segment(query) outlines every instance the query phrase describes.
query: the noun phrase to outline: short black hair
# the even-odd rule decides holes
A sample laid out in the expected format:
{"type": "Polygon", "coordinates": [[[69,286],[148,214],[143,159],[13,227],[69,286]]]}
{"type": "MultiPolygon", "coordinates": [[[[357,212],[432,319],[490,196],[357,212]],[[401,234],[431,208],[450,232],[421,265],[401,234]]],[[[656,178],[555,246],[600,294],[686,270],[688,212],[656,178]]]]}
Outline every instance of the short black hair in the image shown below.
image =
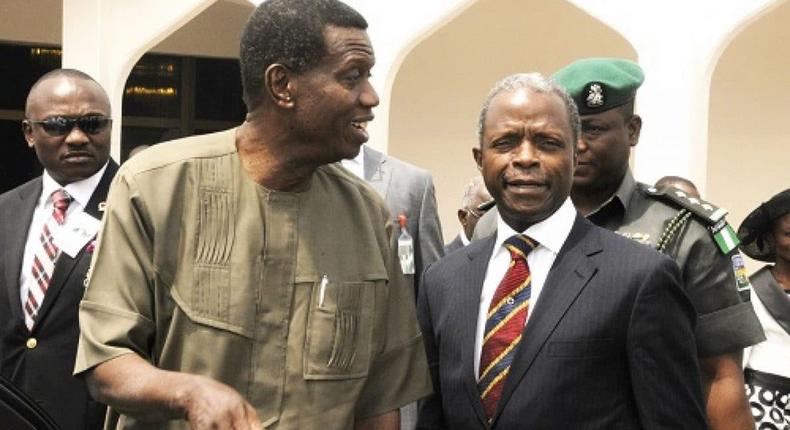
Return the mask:
{"type": "Polygon", "coordinates": [[[298,73],[310,70],[325,56],[324,29],[329,25],[366,30],[368,25],[365,19],[354,9],[338,0],[267,0],[259,5],[251,15],[242,34],[240,50],[240,67],[244,101],[249,111],[259,103],[263,84],[263,73],[272,64],[279,63],[298,73]]]}

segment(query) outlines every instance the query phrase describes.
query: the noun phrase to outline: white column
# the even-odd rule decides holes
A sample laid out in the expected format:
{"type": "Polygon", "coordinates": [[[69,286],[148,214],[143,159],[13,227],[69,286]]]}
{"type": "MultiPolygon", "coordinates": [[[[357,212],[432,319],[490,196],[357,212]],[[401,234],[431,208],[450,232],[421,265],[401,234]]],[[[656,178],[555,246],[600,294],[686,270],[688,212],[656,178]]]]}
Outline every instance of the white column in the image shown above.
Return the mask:
{"type": "Polygon", "coordinates": [[[113,117],[111,156],[116,160],[120,160],[121,110],[124,86],[132,67],[146,51],[207,8],[217,0],[63,0],[63,67],[80,69],[94,77],[106,90],[110,99],[113,117]]]}

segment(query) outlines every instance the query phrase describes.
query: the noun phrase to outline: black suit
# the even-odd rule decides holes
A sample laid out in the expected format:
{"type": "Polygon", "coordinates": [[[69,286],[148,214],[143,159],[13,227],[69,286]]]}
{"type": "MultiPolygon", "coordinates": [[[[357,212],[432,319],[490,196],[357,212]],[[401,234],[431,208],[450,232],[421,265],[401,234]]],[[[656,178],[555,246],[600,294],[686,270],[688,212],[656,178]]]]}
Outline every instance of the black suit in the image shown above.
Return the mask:
{"type": "MultiPolygon", "coordinates": [[[[492,427],[499,429],[702,429],[706,426],[693,333],[695,312],[680,285],[679,270],[674,262],[654,251],[595,226],[577,215],[574,225],[554,263],[517,348],[492,427]]],[[[477,386],[474,365],[475,332],[482,286],[496,237],[492,236],[447,256],[425,271],[417,307],[436,393],[421,405],[418,428],[487,429],[477,386]]]]}
{"type": "MultiPolygon", "coordinates": [[[[90,245],[85,245],[73,259],[64,252],[57,259],[50,283],[32,332],[26,328],[21,304],[19,280],[23,262],[24,248],[35,207],[42,191],[42,178],[38,177],[0,196],[0,241],[3,245],[0,251],[0,280],[2,287],[0,293],[0,373],[40,404],[63,429],[102,429],[105,407],[92,400],[83,381],[71,376],[74,366],[79,333],[78,318],[78,307],[84,291],[84,282],[91,259],[90,245]]],[[[111,160],[84,211],[98,220],[103,215],[98,206],[105,200],[109,186],[118,166],[111,160]]]]}

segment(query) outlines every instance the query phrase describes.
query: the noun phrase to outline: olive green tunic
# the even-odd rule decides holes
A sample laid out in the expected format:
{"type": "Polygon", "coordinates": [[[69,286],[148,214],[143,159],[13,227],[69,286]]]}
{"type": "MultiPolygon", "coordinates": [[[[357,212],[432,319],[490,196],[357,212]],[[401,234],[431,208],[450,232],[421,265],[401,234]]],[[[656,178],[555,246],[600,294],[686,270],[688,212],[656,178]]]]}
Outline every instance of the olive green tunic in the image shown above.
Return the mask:
{"type": "MultiPolygon", "coordinates": [[[[726,255],[720,250],[707,226],[698,218],[690,215],[690,219],[677,231],[668,243],[664,252],[674,259],[682,270],[685,289],[697,310],[698,316],[695,335],[700,357],[708,357],[736,351],[762,341],[764,337],[760,324],[750,304],[742,302],[738,293],[732,258],[738,253],[737,249],[726,255]]],[[[648,195],[646,185],[636,182],[629,170],[615,195],[597,210],[586,217],[592,222],[654,248],[669,224],[678,214],[682,208],[667,200],[648,195]]]]}
{"type": "MultiPolygon", "coordinates": [[[[80,308],[81,337],[75,372],[80,373],[116,356],[135,352],[160,368],[210,376],[235,388],[256,408],[267,429],[352,429],[354,421],[395,409],[431,392],[421,336],[417,325],[411,290],[400,272],[392,246],[393,232],[388,211],[373,189],[335,165],[322,166],[313,174],[308,190],[298,193],[273,192],[251,181],[244,173],[235,146],[235,130],[158,145],[122,166],[112,186],[86,293],[80,308]]],[[[139,429],[145,428],[188,429],[186,421],[173,421],[156,427],[110,411],[108,428],[139,429]]]]}

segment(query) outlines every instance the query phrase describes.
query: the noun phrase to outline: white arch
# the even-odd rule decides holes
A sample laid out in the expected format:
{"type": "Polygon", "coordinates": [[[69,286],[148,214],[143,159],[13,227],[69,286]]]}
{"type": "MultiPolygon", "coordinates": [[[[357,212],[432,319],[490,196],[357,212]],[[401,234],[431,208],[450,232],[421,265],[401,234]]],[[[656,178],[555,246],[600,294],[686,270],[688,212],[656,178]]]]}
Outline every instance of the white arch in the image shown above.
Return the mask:
{"type": "Polygon", "coordinates": [[[647,75],[638,99],[638,110],[645,119],[640,146],[635,155],[635,172],[649,183],[668,172],[693,179],[704,195],[707,172],[707,150],[710,82],[713,70],[725,47],[741,29],[784,0],[699,0],[691,2],[680,0],[669,0],[661,2],[618,0],[568,0],[623,34],[636,48],[640,63],[647,75]]]}
{"type": "Polygon", "coordinates": [[[114,159],[120,160],[121,111],[124,86],[132,67],[145,52],[213,4],[217,0],[169,0],[164,2],[156,0],[119,1],[115,0],[63,0],[63,67],[76,68],[84,71],[94,77],[108,92],[112,108],[114,123],[112,134],[111,154],[114,159]]]}

